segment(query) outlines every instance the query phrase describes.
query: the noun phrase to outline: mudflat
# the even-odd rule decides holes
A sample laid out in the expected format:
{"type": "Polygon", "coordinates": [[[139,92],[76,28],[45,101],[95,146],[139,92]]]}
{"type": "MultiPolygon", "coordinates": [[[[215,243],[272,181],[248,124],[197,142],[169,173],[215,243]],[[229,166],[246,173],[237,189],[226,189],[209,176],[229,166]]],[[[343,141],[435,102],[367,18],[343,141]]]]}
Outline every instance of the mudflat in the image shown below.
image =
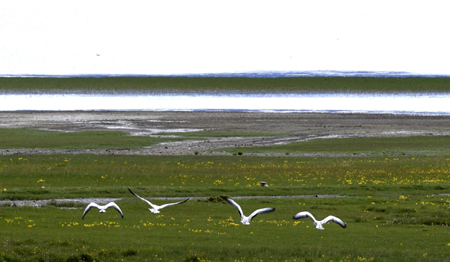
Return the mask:
{"type": "Polygon", "coordinates": [[[247,146],[261,146],[302,141],[316,138],[339,137],[370,137],[436,135],[434,136],[450,135],[450,116],[444,115],[372,114],[348,113],[292,113],[238,112],[206,111],[194,112],[136,111],[76,111],[60,112],[24,111],[16,112],[0,112],[0,128],[24,128],[50,130],[69,132],[96,130],[112,130],[128,132],[132,135],[163,136],[176,135],[180,132],[204,131],[233,134],[255,134],[250,136],[225,136],[179,142],[163,143],[139,150],[124,149],[120,150],[97,149],[75,150],[45,149],[0,149],[0,155],[19,154],[48,154],[59,153],[72,154],[77,153],[118,154],[178,155],[193,154],[195,150],[200,154],[229,154],[212,150],[219,148],[247,146]]]}

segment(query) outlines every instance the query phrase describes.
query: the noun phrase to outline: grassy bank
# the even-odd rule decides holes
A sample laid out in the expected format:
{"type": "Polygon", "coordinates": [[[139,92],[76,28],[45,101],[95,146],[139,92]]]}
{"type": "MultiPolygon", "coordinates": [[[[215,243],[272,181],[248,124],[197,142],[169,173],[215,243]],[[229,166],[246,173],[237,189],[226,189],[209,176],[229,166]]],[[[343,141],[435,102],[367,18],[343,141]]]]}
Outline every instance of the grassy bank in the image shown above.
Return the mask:
{"type": "Polygon", "coordinates": [[[28,93],[79,92],[84,93],[107,92],[142,92],[146,93],[175,92],[280,92],[449,92],[450,78],[422,78],[418,77],[398,78],[345,77],[300,77],[278,78],[250,78],[216,77],[136,77],[66,78],[9,78],[0,78],[0,93],[28,93]]]}
{"type": "Polygon", "coordinates": [[[143,136],[131,136],[129,133],[117,131],[95,131],[73,132],[66,132],[26,129],[0,129],[0,148],[48,148],[71,149],[121,149],[125,148],[132,149],[138,149],[158,143],[172,141],[185,140],[190,138],[162,138],[143,136]]]}
{"type": "MultiPolygon", "coordinates": [[[[450,158],[443,156],[359,157],[345,158],[328,157],[318,158],[270,157],[141,156],[98,155],[24,155],[20,156],[0,156],[1,199],[41,199],[87,197],[118,197],[123,199],[117,201],[125,215],[123,220],[113,208],[102,214],[92,209],[82,221],[81,216],[85,206],[68,203],[52,204],[40,208],[0,205],[0,228],[3,238],[1,243],[0,260],[12,261],[254,261],[445,261],[450,255],[450,238],[448,208],[450,204],[449,190],[450,170],[450,158]],[[237,210],[215,196],[222,195],[236,196],[309,195],[333,194],[347,196],[339,198],[298,198],[244,199],[238,200],[247,215],[257,208],[274,207],[276,212],[257,216],[249,227],[240,224],[237,210]],[[128,193],[127,186],[143,197],[168,196],[201,196],[201,200],[190,200],[184,204],[163,209],[159,215],[151,213],[144,202],[128,193]],[[310,220],[293,221],[292,215],[306,209],[320,218],[333,214],[344,220],[348,225],[346,230],[332,223],[325,225],[325,231],[316,230],[310,220]],[[257,184],[261,179],[271,185],[265,189],[257,184]]],[[[171,201],[153,200],[157,205],[171,201]]]]}
{"type": "Polygon", "coordinates": [[[445,154],[450,154],[450,137],[446,136],[409,136],[405,137],[385,137],[363,138],[341,138],[315,139],[307,141],[279,145],[260,147],[244,147],[220,149],[224,151],[236,154],[240,152],[241,154],[250,153],[284,153],[288,155],[295,153],[344,153],[356,155],[363,153],[364,154],[445,154]]]}
{"type": "MultiPolygon", "coordinates": [[[[209,131],[178,133],[159,133],[162,137],[133,136],[126,132],[116,131],[97,131],[67,132],[27,129],[12,129],[0,128],[0,149],[19,148],[40,148],[63,149],[141,149],[162,142],[179,141],[192,139],[199,140],[206,140],[211,137],[228,137],[271,136],[284,135],[279,133],[228,133],[209,131]]],[[[313,140],[271,146],[247,147],[243,146],[218,149],[217,150],[236,154],[241,153],[284,153],[288,155],[295,153],[338,153],[355,154],[364,153],[383,154],[395,153],[400,154],[404,153],[417,154],[448,154],[450,150],[450,136],[408,136],[406,137],[343,138],[311,139],[313,140]]]]}

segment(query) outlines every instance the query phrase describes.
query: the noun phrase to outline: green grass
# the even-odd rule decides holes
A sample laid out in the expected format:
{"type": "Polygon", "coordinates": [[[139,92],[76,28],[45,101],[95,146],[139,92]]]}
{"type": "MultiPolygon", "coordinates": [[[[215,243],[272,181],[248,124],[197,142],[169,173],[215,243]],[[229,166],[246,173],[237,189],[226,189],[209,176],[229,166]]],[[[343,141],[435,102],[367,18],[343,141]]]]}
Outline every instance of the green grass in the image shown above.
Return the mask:
{"type": "MultiPolygon", "coordinates": [[[[163,142],[172,141],[178,141],[190,139],[206,139],[210,137],[237,137],[260,136],[275,136],[281,134],[257,133],[236,133],[204,132],[169,133],[178,137],[161,137],[133,136],[126,132],[114,131],[99,131],[67,132],[25,129],[0,129],[0,148],[6,149],[13,148],[93,149],[137,149],[163,142]]],[[[450,136],[407,136],[409,137],[359,138],[338,138],[314,139],[307,141],[279,145],[260,147],[241,147],[218,149],[216,150],[234,153],[284,153],[288,154],[297,153],[346,153],[350,154],[369,153],[391,153],[440,154],[447,154],[450,150],[450,136]]],[[[158,133],[163,136],[166,133],[158,133]]]]}
{"type": "Polygon", "coordinates": [[[446,156],[355,157],[349,158],[341,157],[305,158],[289,157],[211,156],[147,156],[103,155],[30,155],[28,156],[0,156],[0,174],[2,178],[1,187],[7,189],[0,194],[0,199],[34,199],[75,198],[88,196],[97,197],[123,197],[129,194],[125,187],[139,188],[154,196],[198,196],[205,197],[223,194],[256,196],[261,195],[274,196],[283,195],[326,194],[349,195],[355,196],[369,193],[375,196],[379,195],[407,193],[416,193],[430,194],[438,192],[445,193],[449,188],[449,169],[450,159],[446,156]],[[262,190],[258,185],[258,181],[266,181],[271,186],[262,190]]]}
{"type": "Polygon", "coordinates": [[[80,92],[85,93],[108,92],[132,92],[156,93],[187,92],[301,92],[449,92],[450,78],[423,78],[419,77],[397,78],[346,77],[305,77],[271,78],[197,77],[137,77],[65,78],[8,78],[0,78],[0,92],[13,93],[27,93],[80,92]]]}
{"type": "MultiPolygon", "coordinates": [[[[46,206],[38,208],[0,204],[0,230],[2,237],[0,244],[0,261],[262,261],[446,261],[450,255],[449,209],[450,205],[450,159],[448,155],[448,137],[407,137],[401,138],[340,139],[318,140],[292,145],[294,149],[282,148],[280,152],[297,152],[299,145],[303,152],[318,152],[351,153],[352,157],[293,157],[219,156],[191,155],[187,156],[91,155],[0,155],[0,200],[15,200],[63,199],[93,197],[120,198],[117,202],[126,216],[123,220],[115,210],[110,209],[103,215],[92,209],[82,221],[81,216],[86,205],[52,201],[46,206]],[[335,195],[340,197],[237,199],[247,215],[257,208],[275,207],[275,212],[257,216],[249,227],[240,224],[237,210],[220,200],[219,195],[241,196],[335,195]],[[201,197],[180,205],[163,209],[160,214],[150,213],[146,204],[130,194],[127,187],[143,197],[201,197]],[[303,210],[311,211],[318,219],[333,214],[344,220],[348,226],[345,230],[334,224],[327,224],[324,231],[316,230],[310,220],[293,221],[293,214],[303,210]],[[406,155],[374,154],[356,155],[352,152],[397,152],[405,151],[406,155]],[[266,181],[270,187],[261,188],[258,181],[266,181]]],[[[55,147],[72,147],[71,137],[59,132],[15,130],[1,142],[16,145],[24,138],[59,140],[55,147]]],[[[85,136],[82,140],[100,140],[104,136],[129,148],[131,141],[120,142],[126,134],[114,132],[87,133],[83,132],[73,136],[85,136]]],[[[152,200],[159,205],[172,201],[152,200]]],[[[90,143],[83,142],[80,147],[90,143]]]]}
{"type": "MultiPolygon", "coordinates": [[[[419,260],[432,261],[445,261],[450,254],[448,225],[450,221],[447,209],[450,202],[450,196],[413,193],[372,195],[372,190],[358,196],[339,198],[254,199],[237,200],[247,214],[257,208],[266,207],[276,207],[275,212],[257,216],[248,227],[240,224],[237,210],[230,205],[219,201],[191,200],[181,205],[164,209],[160,214],[151,214],[144,202],[125,193],[122,200],[117,201],[125,215],[123,220],[115,210],[110,209],[103,215],[92,209],[82,221],[81,216],[84,206],[73,209],[61,209],[52,205],[40,208],[0,206],[0,228],[3,238],[1,244],[0,258],[6,261],[65,261],[69,259],[90,259],[98,261],[185,261],[264,261],[411,261],[419,260]],[[316,230],[310,220],[293,221],[292,216],[301,210],[308,210],[320,218],[333,214],[343,219],[349,225],[345,230],[334,224],[327,224],[324,231],[316,230]]],[[[153,196],[153,192],[135,188],[135,192],[145,197],[153,196]]],[[[341,192],[352,189],[348,184],[341,192]]],[[[321,188],[316,186],[316,193],[322,193],[321,188]]],[[[247,194],[245,189],[235,194],[247,194]]],[[[169,201],[153,200],[157,203],[164,203],[169,201]]],[[[92,187],[90,191],[98,191],[98,187],[92,187]]]]}
{"type": "MultiPolygon", "coordinates": [[[[137,156],[97,155],[51,156],[32,155],[28,156],[0,156],[1,195],[2,199],[22,199],[90,197],[119,197],[124,199],[117,201],[125,215],[123,221],[113,209],[101,215],[93,209],[82,221],[81,216],[84,206],[68,206],[76,209],[60,209],[55,203],[41,208],[0,206],[0,229],[4,238],[1,256],[3,260],[35,260],[63,261],[70,259],[120,260],[131,261],[182,261],[191,258],[208,261],[252,261],[261,259],[265,261],[341,261],[375,260],[380,261],[407,261],[419,258],[430,261],[441,261],[450,255],[448,223],[448,209],[450,197],[446,195],[450,187],[450,158],[443,156],[362,157],[346,158],[328,157],[314,158],[272,157],[137,156]],[[335,194],[348,196],[341,198],[251,199],[239,200],[246,213],[261,207],[271,206],[276,208],[276,212],[258,216],[249,227],[239,224],[237,211],[232,207],[219,201],[208,201],[207,197],[222,195],[301,195],[306,194],[335,194]],[[150,214],[145,203],[128,194],[127,186],[143,197],[162,196],[204,196],[204,200],[192,200],[182,205],[165,209],[159,214],[150,214]],[[309,210],[319,218],[331,214],[339,216],[349,225],[345,231],[334,224],[328,224],[325,231],[316,230],[308,220],[294,222],[292,215],[303,210],[309,210]],[[270,188],[258,187],[259,180],[268,181],[270,188]]],[[[153,200],[159,204],[169,201],[153,200]]]]}
{"type": "Polygon", "coordinates": [[[450,151],[450,136],[409,136],[405,137],[394,137],[354,138],[338,138],[314,139],[307,141],[291,143],[287,144],[261,147],[244,147],[221,149],[219,150],[223,151],[235,153],[239,151],[245,153],[284,153],[288,154],[295,153],[311,153],[315,152],[330,153],[348,153],[352,154],[367,153],[404,153],[406,152],[418,154],[448,154],[450,151]]]}
{"type": "Polygon", "coordinates": [[[129,133],[120,131],[92,131],[70,132],[53,131],[33,129],[16,129],[0,128],[0,149],[23,148],[41,148],[64,149],[139,149],[163,142],[187,140],[192,139],[198,140],[210,137],[234,137],[263,136],[275,136],[280,134],[264,133],[229,133],[209,131],[205,132],[166,133],[166,132],[156,133],[161,137],[138,136],[134,136],[129,133]]]}
{"type": "Polygon", "coordinates": [[[143,136],[132,136],[125,132],[115,131],[95,131],[73,132],[67,132],[51,131],[27,129],[0,129],[0,148],[48,148],[71,149],[122,149],[126,148],[131,149],[138,149],[158,143],[169,141],[184,140],[189,138],[159,138],[143,136]]]}

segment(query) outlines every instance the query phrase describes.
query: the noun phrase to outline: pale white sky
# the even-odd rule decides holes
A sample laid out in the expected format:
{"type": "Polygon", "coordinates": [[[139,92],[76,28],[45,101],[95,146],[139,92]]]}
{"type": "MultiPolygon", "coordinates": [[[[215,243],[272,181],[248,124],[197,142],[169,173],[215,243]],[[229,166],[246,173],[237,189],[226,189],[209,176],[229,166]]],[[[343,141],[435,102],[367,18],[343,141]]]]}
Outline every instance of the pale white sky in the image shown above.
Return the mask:
{"type": "Polygon", "coordinates": [[[105,1],[0,0],[0,75],[13,74],[172,74],[271,71],[342,70],[397,71],[426,74],[450,74],[450,27],[450,1],[366,1],[360,0],[348,1],[198,1],[192,0],[170,1],[105,1]]]}

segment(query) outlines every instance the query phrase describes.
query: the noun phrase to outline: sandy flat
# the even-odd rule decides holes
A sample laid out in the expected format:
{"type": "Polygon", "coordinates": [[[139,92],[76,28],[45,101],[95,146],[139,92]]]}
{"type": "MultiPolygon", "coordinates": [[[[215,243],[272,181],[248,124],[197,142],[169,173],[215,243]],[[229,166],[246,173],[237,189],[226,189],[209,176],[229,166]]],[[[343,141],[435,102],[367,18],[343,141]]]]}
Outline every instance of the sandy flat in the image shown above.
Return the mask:
{"type": "Polygon", "coordinates": [[[219,112],[215,111],[203,112],[118,111],[34,112],[0,112],[0,128],[27,128],[70,132],[92,130],[117,130],[129,132],[134,135],[161,136],[161,132],[168,136],[172,133],[192,131],[213,131],[223,133],[245,133],[278,134],[274,136],[230,137],[211,137],[206,140],[200,140],[166,143],[139,150],[66,150],[44,149],[0,149],[0,155],[21,154],[78,153],[113,154],[183,155],[192,154],[197,150],[201,155],[216,154],[228,154],[212,150],[225,147],[256,146],[261,146],[307,140],[311,139],[337,137],[375,137],[421,135],[450,135],[450,116],[386,114],[301,113],[228,112],[219,112]]]}

